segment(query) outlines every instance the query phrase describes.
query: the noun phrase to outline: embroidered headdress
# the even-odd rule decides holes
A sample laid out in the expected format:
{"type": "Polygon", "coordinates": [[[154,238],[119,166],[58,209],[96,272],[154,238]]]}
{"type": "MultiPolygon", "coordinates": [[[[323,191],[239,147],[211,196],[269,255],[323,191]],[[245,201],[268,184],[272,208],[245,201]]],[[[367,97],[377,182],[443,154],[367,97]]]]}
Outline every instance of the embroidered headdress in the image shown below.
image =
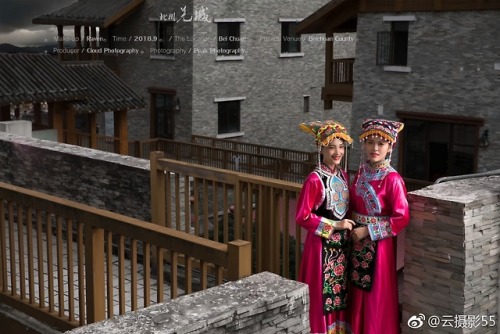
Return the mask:
{"type": "MultiPolygon", "coordinates": [[[[300,123],[300,129],[306,132],[311,133],[314,135],[318,150],[318,166],[322,165],[321,164],[321,147],[326,146],[334,139],[338,138],[345,141],[351,145],[353,141],[352,138],[347,134],[347,130],[342,124],[337,122],[333,120],[327,120],[322,122],[320,121],[314,121],[307,123],[300,123]]],[[[345,157],[344,162],[344,169],[347,169],[347,160],[345,157]]]]}
{"type": "Polygon", "coordinates": [[[396,142],[398,134],[403,128],[404,124],[400,122],[382,119],[366,119],[362,124],[362,132],[359,137],[360,141],[365,139],[370,136],[375,136],[380,137],[388,141],[392,144],[396,142]]]}
{"type": "Polygon", "coordinates": [[[311,133],[315,136],[316,143],[319,147],[323,146],[327,146],[333,139],[337,138],[345,141],[351,144],[353,140],[347,133],[346,128],[342,124],[337,122],[333,120],[327,120],[323,122],[319,121],[315,121],[307,123],[301,123],[299,128],[306,132],[311,133]]]}

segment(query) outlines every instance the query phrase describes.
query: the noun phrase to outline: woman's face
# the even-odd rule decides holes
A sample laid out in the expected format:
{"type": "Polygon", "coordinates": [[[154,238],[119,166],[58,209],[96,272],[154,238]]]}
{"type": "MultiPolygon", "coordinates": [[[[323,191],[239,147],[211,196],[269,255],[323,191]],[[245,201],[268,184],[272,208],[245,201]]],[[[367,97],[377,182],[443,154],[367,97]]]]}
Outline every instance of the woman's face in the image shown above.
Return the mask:
{"type": "Polygon", "coordinates": [[[321,153],[323,156],[323,163],[333,169],[336,165],[340,164],[345,152],[345,146],[344,142],[340,139],[335,138],[326,146],[321,147],[321,153]]]}
{"type": "Polygon", "coordinates": [[[365,155],[368,159],[371,164],[375,164],[381,162],[385,160],[388,153],[392,151],[392,146],[387,140],[376,137],[370,136],[364,142],[363,147],[363,151],[365,155]]]}

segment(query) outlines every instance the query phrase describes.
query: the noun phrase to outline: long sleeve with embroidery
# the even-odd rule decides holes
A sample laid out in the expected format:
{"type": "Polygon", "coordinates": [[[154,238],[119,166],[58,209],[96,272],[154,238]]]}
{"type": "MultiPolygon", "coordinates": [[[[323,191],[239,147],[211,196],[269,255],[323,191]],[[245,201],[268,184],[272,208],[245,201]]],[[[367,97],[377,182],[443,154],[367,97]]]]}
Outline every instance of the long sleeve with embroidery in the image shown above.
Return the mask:
{"type": "Polygon", "coordinates": [[[363,185],[357,178],[354,183],[358,186],[351,188],[351,208],[357,213],[361,215],[374,216],[378,217],[376,221],[366,221],[361,223],[371,223],[368,227],[371,240],[380,240],[397,235],[409,222],[409,207],[406,196],[406,189],[402,177],[396,172],[392,172],[380,180],[374,179],[365,180],[363,185]]]}
{"type": "MultiPolygon", "coordinates": [[[[325,200],[325,198],[331,198],[331,194],[339,190],[329,189],[325,189],[321,179],[317,173],[313,171],[307,178],[303,186],[297,202],[296,221],[299,225],[306,229],[309,233],[313,233],[324,238],[329,238],[334,230],[333,225],[334,221],[341,220],[333,216],[333,211],[326,217],[320,216],[315,213],[320,206],[325,200]]],[[[349,203],[341,201],[344,200],[348,201],[348,192],[345,194],[339,194],[333,195],[336,199],[340,199],[333,210],[339,210],[345,214],[345,209],[339,206],[344,205],[346,209],[349,203]]],[[[342,176],[345,181],[347,176],[345,172],[342,171],[342,176]]],[[[341,180],[337,178],[336,180],[341,180]]],[[[347,190],[347,185],[345,189],[347,190]]]]}

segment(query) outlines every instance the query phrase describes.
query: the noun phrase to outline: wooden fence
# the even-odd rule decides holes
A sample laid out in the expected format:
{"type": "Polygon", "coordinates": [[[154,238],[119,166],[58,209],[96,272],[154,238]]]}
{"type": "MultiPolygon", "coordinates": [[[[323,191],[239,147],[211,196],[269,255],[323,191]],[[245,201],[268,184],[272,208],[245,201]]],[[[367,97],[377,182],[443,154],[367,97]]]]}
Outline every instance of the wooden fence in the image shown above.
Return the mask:
{"type": "Polygon", "coordinates": [[[207,239],[226,243],[239,239],[252,242],[253,272],[269,271],[291,279],[298,277],[301,254],[302,230],[295,222],[295,203],[301,188],[301,184],[278,180],[205,166],[196,166],[182,161],[166,159],[164,152],[151,152],[151,160],[152,222],[158,225],[165,226],[199,236],[207,239]]]}
{"type": "Polygon", "coordinates": [[[0,302],[7,304],[62,331],[129,312],[177,296],[179,292],[191,293],[195,284],[191,277],[200,277],[199,288],[204,289],[210,286],[207,273],[194,268],[210,266],[214,272],[212,286],[221,284],[225,278],[237,279],[250,275],[250,243],[236,239],[224,244],[171,229],[8,184],[0,183],[0,268],[0,302]],[[190,260],[190,266],[179,266],[177,261],[180,256],[190,260]],[[170,257],[164,260],[165,253],[170,257]],[[179,273],[179,267],[185,272],[179,273]]]}

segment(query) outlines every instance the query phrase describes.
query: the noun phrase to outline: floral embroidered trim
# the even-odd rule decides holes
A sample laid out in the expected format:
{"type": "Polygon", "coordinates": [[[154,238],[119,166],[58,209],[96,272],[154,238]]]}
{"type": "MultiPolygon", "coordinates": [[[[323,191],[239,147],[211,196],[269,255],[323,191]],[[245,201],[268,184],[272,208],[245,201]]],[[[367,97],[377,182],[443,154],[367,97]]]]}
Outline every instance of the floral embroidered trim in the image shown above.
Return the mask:
{"type": "Polygon", "coordinates": [[[367,225],[370,236],[373,241],[378,240],[384,239],[392,236],[392,228],[389,219],[391,218],[388,216],[372,216],[362,215],[355,212],[353,214],[353,220],[362,225],[367,225]]]}
{"type": "Polygon", "coordinates": [[[349,324],[347,322],[343,321],[337,321],[332,324],[328,326],[327,330],[327,334],[349,334],[351,333],[351,329],[349,324]]]}
{"type": "Polygon", "coordinates": [[[346,301],[347,293],[347,257],[344,252],[348,238],[347,237],[347,230],[341,230],[333,233],[330,239],[323,240],[322,262],[323,268],[323,309],[325,314],[333,311],[346,309],[347,305],[346,301]]]}
{"type": "Polygon", "coordinates": [[[331,211],[335,217],[341,220],[345,215],[349,208],[349,191],[347,183],[344,179],[341,170],[336,170],[334,174],[330,169],[322,165],[323,168],[317,168],[316,172],[323,182],[324,187],[322,195],[324,194],[325,197],[322,196],[322,202],[326,198],[326,209],[331,211]]]}
{"type": "Polygon", "coordinates": [[[334,231],[333,222],[330,222],[330,220],[322,218],[315,232],[315,234],[323,238],[328,239],[334,231]]]}
{"type": "Polygon", "coordinates": [[[387,175],[396,170],[387,162],[386,164],[385,162],[375,167],[371,167],[368,163],[363,164],[360,170],[359,176],[357,181],[356,190],[356,194],[362,198],[365,205],[367,211],[370,215],[374,215],[381,212],[381,206],[375,190],[369,182],[383,180],[387,175]]]}
{"type": "Polygon", "coordinates": [[[386,221],[382,221],[380,222],[368,225],[368,229],[371,239],[375,241],[375,240],[379,240],[394,236],[392,234],[392,228],[390,222],[386,221]]]}
{"type": "Polygon", "coordinates": [[[353,285],[364,290],[370,291],[373,280],[373,272],[374,268],[377,242],[365,238],[360,241],[354,243],[353,250],[351,254],[351,263],[352,265],[350,275],[350,280],[353,285]]]}

